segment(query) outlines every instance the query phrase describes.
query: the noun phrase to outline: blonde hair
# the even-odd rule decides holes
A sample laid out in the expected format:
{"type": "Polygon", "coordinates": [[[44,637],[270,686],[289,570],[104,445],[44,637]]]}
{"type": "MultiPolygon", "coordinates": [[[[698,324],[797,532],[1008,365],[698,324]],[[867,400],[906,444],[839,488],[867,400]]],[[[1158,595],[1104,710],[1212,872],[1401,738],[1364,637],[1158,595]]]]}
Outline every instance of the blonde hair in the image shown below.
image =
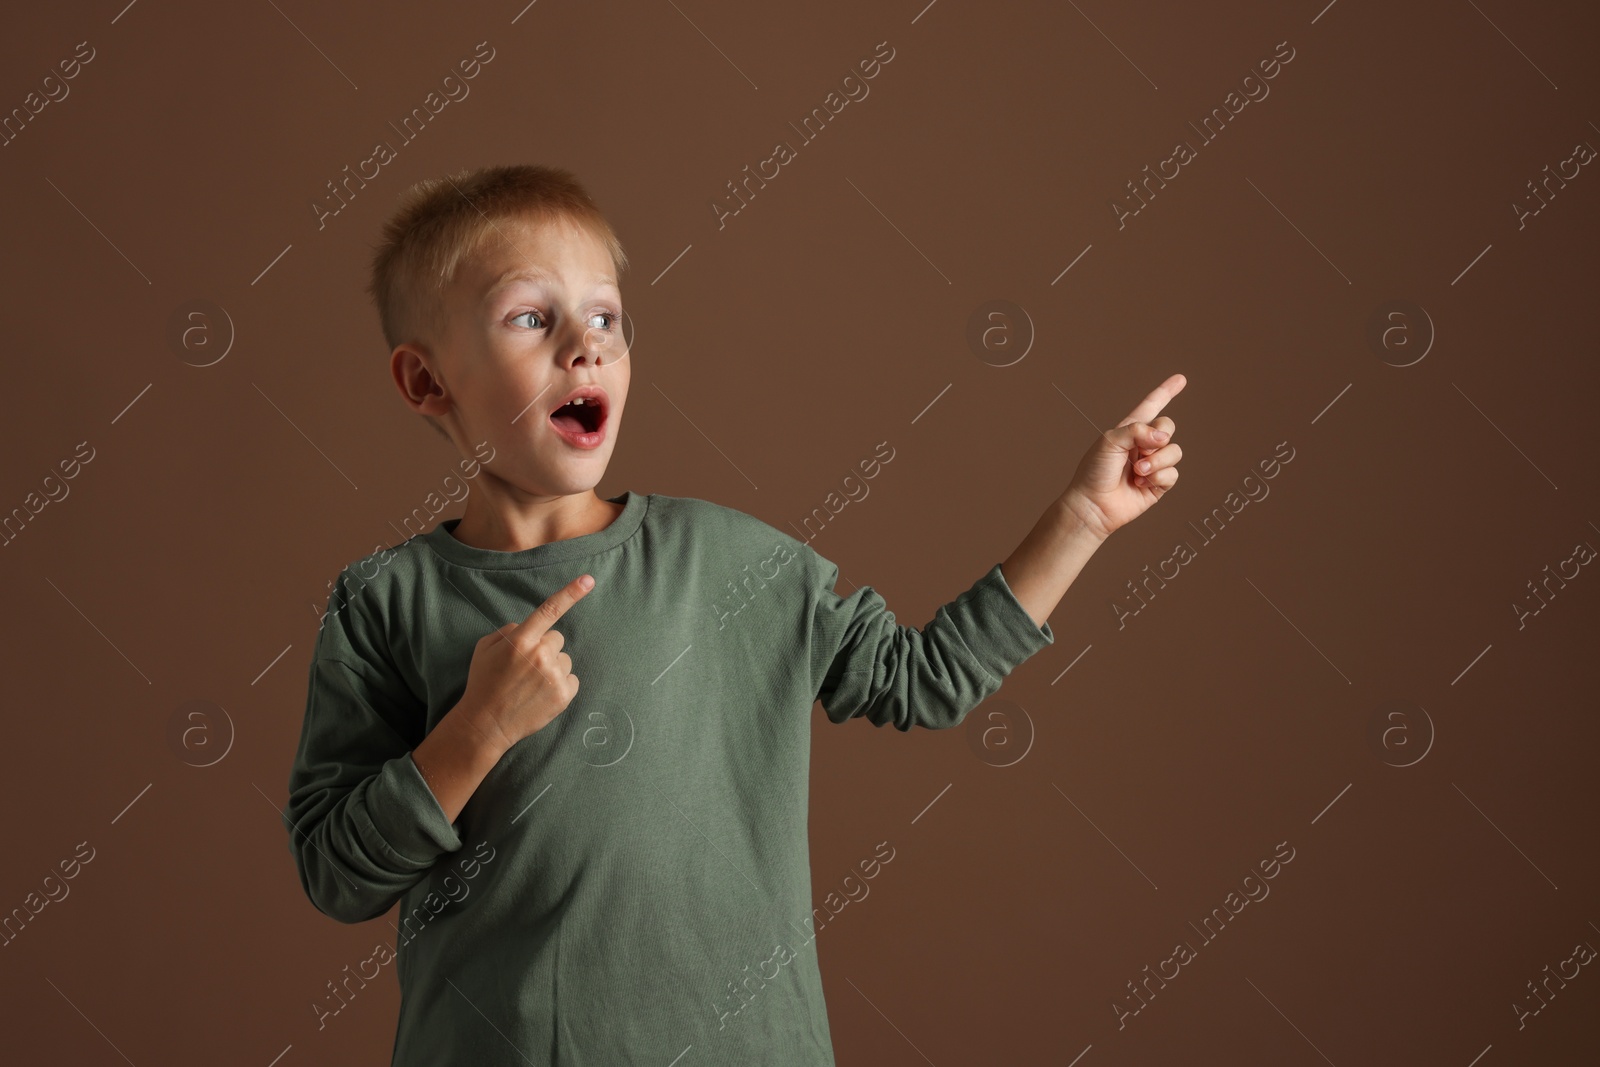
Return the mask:
{"type": "MultiPolygon", "coordinates": [[[[607,248],[619,279],[629,266],[625,250],[600,209],[571,172],[557,167],[525,164],[484,167],[420,181],[401,194],[401,205],[383,225],[381,243],[374,249],[368,291],[377,306],[384,338],[390,352],[405,342],[438,339],[445,325],[444,290],[454,282],[463,262],[479,251],[485,241],[499,235],[497,224],[511,220],[548,221],[563,219],[587,230],[607,248]]],[[[428,422],[448,438],[435,419],[428,422]]]]}

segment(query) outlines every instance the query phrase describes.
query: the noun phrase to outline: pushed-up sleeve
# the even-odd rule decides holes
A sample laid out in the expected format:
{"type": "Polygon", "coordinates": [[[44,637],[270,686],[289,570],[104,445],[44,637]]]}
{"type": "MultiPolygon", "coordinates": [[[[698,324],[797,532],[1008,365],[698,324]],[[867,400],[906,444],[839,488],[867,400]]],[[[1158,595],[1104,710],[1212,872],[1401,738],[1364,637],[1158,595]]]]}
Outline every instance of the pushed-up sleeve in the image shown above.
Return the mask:
{"type": "Polygon", "coordinates": [[[920,629],[898,623],[882,597],[869,585],[841,598],[834,590],[838,567],[805,546],[812,569],[809,642],[814,689],[830,720],[838,724],[861,716],[879,727],[944,729],[959,725],[970,711],[999,690],[1005,677],[1026,659],[1055,641],[1048,623],[1036,625],[1010,589],[997,563],[956,599],[938,608],[934,618],[920,629]]]}
{"type": "Polygon", "coordinates": [[[409,754],[422,738],[426,710],[393,671],[361,652],[370,648],[349,606],[323,620],[310,668],[308,694],[301,736],[289,779],[289,842],[305,892],[319,911],[341,922],[356,923],[381,916],[445,854],[461,848],[459,832],[449,820],[409,754]]]}

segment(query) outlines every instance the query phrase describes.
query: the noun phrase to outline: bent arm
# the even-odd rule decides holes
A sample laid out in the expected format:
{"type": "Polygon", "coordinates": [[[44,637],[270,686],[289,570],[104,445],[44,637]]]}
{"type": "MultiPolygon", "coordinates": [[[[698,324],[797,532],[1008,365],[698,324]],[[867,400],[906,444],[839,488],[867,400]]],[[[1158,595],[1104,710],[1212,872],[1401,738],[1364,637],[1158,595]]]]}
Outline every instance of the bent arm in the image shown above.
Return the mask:
{"type": "Polygon", "coordinates": [[[306,715],[297,755],[289,776],[289,843],[304,890],[317,909],[339,921],[352,924],[381,916],[431,869],[440,857],[461,847],[460,835],[424,779],[405,739],[383,713],[392,714],[365,669],[337,659],[318,658],[313,661],[306,715]]]}

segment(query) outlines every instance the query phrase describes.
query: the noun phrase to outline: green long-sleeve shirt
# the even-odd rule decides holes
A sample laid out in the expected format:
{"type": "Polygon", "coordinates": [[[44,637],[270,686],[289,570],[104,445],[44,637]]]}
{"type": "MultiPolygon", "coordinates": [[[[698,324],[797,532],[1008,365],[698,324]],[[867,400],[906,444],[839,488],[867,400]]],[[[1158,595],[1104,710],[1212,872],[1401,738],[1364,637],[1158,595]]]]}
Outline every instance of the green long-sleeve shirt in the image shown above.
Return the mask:
{"type": "Polygon", "coordinates": [[[346,924],[375,919],[400,902],[393,936],[316,1009],[323,1023],[393,959],[401,989],[394,1067],[617,1067],[624,1064],[820,1066],[834,1063],[813,930],[807,823],[811,712],[818,699],[833,723],[861,716],[880,727],[954,727],[1020,663],[1055,639],[1019,605],[996,564],[920,630],[900,624],[871,586],[836,595],[837,568],[803,542],[741,511],[692,498],[622,493],[622,514],[601,531],[516,552],[485,550],[454,540],[455,519],[343,568],[317,636],[302,734],[289,779],[290,846],[306,893],[320,911],[346,924]],[[583,572],[597,584],[556,623],[582,687],[570,705],[543,729],[512,746],[450,823],[409,755],[463,694],[476,640],[508,622],[518,620],[583,572]]]}

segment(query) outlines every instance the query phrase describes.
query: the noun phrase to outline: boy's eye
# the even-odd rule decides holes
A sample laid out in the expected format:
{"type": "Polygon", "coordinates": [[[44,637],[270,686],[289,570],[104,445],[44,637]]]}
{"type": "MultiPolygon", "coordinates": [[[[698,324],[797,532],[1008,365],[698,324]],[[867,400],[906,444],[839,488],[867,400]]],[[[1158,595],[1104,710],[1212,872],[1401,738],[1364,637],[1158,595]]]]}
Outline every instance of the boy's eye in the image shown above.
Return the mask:
{"type": "MultiPolygon", "coordinates": [[[[618,316],[608,311],[595,311],[590,318],[590,324],[596,328],[610,331],[616,329],[618,324],[618,316]],[[597,324],[597,319],[605,320],[597,324]]],[[[530,322],[529,328],[538,329],[544,326],[543,318],[540,312],[534,310],[530,310],[518,314],[511,320],[514,324],[523,319],[528,318],[538,319],[538,323],[530,322]]]]}

